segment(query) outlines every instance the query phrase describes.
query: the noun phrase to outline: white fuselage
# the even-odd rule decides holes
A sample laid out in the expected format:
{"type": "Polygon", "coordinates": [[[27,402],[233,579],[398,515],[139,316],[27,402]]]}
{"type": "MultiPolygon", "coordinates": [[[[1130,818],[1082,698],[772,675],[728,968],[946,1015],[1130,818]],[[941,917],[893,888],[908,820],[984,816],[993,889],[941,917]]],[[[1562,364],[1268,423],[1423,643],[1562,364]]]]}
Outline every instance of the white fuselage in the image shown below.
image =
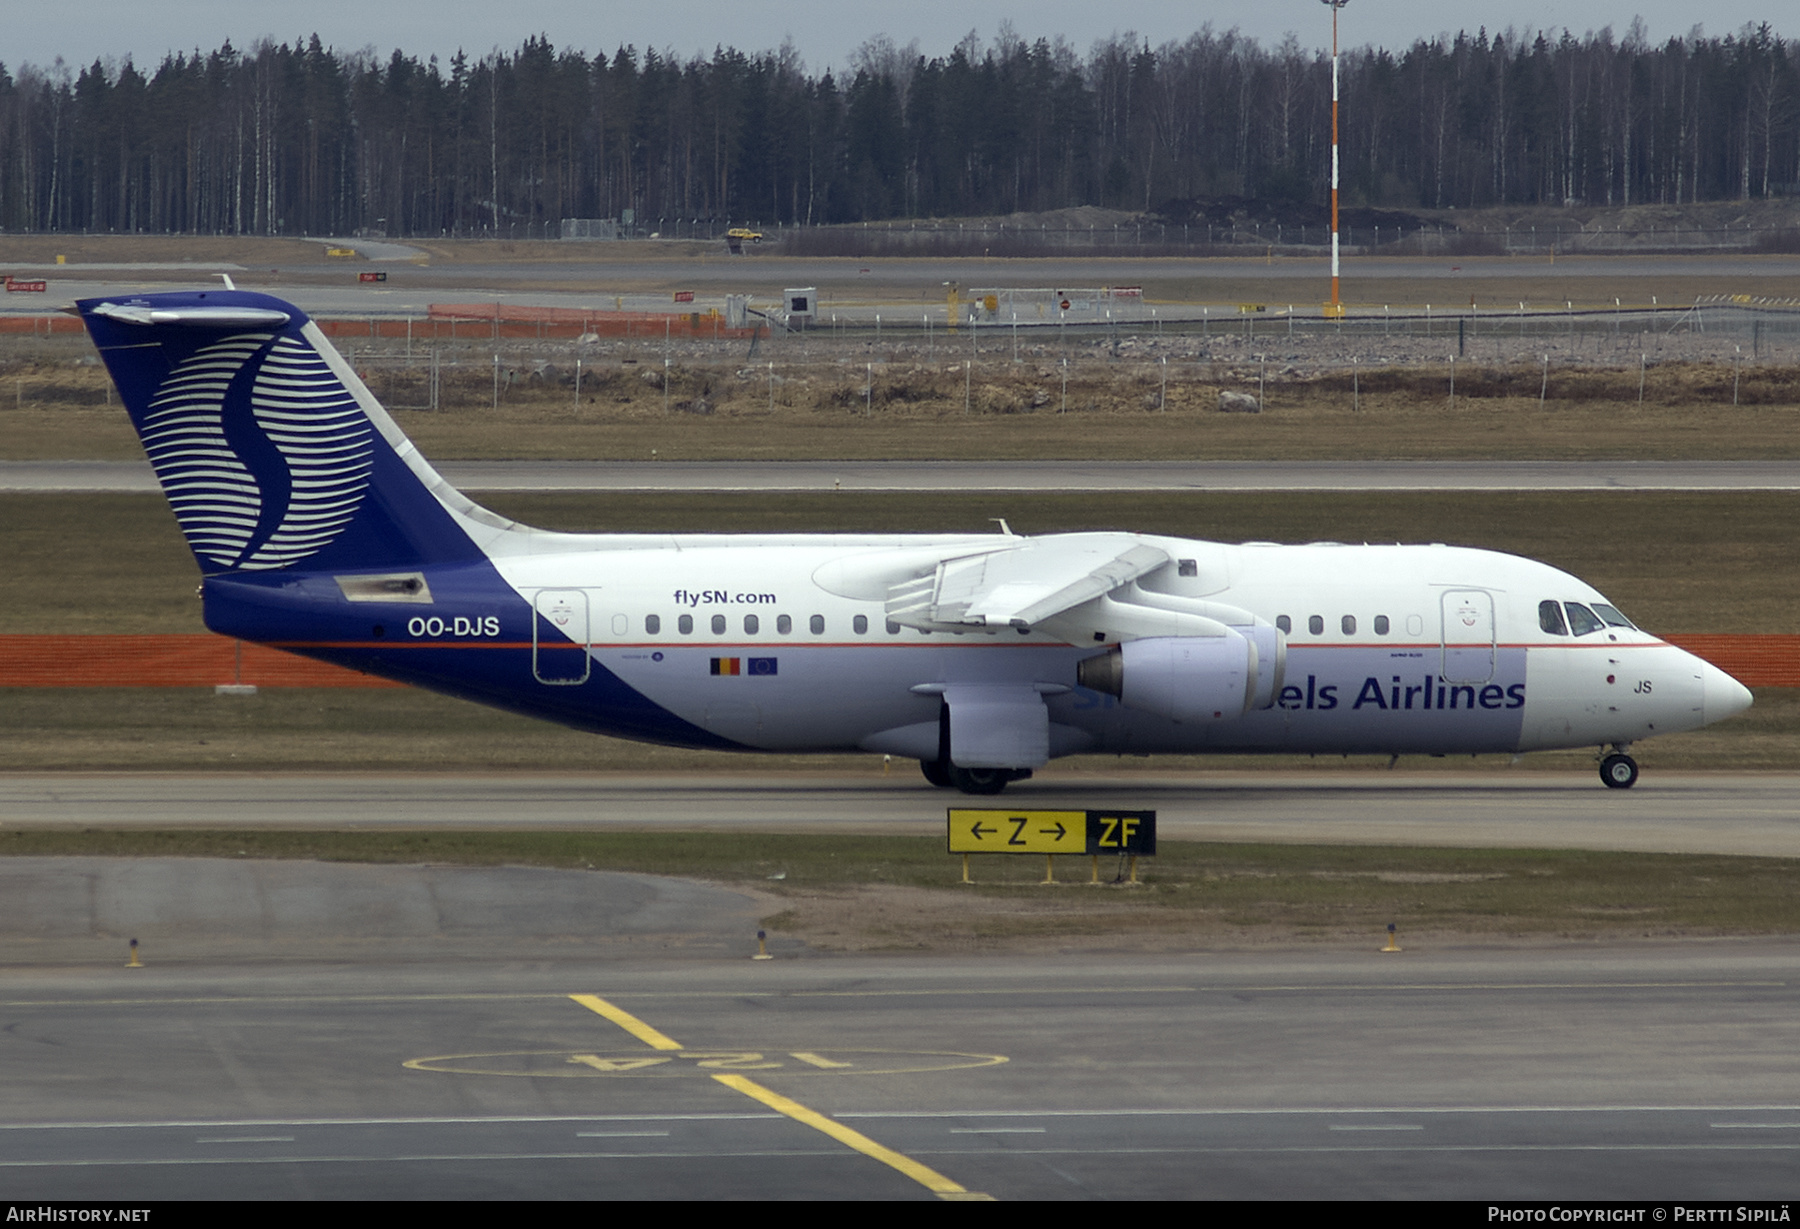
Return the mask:
{"type": "Polygon", "coordinates": [[[935,555],[995,539],[903,537],[597,538],[558,537],[534,551],[493,560],[503,577],[540,615],[561,609],[570,638],[587,646],[590,661],[681,720],[748,748],[797,751],[856,747],[921,755],[945,683],[1037,687],[1050,711],[1052,755],[1079,751],[1162,752],[1217,750],[1412,753],[1518,751],[1613,743],[1695,728],[1748,702],[1740,686],[1706,663],[1633,627],[1608,626],[1580,635],[1552,633],[1540,627],[1540,602],[1603,604],[1606,599],[1577,578],[1526,558],[1445,546],[1220,544],[1145,536],[1144,542],[1195,564],[1190,577],[1168,567],[1138,582],[1149,594],[1237,608],[1284,629],[1287,662],[1272,703],[1226,720],[1187,724],[1146,713],[1076,683],[1076,664],[1119,640],[1096,611],[1079,607],[1046,627],[924,631],[888,620],[879,585],[858,592],[853,561],[912,551],[935,555]]]}

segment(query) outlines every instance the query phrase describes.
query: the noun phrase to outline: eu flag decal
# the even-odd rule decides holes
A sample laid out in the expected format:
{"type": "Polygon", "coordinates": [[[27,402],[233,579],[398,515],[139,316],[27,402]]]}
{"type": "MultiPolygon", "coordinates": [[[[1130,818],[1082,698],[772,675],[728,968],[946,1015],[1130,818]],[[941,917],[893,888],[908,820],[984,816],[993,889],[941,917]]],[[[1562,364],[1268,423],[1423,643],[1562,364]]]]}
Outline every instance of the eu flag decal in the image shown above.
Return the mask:
{"type": "Polygon", "coordinates": [[[778,672],[777,665],[778,659],[774,657],[753,657],[746,660],[746,673],[750,675],[763,676],[775,676],[778,672]]]}
{"type": "Polygon", "coordinates": [[[715,676],[735,676],[740,674],[740,659],[735,657],[721,658],[715,657],[710,659],[710,673],[715,676]]]}

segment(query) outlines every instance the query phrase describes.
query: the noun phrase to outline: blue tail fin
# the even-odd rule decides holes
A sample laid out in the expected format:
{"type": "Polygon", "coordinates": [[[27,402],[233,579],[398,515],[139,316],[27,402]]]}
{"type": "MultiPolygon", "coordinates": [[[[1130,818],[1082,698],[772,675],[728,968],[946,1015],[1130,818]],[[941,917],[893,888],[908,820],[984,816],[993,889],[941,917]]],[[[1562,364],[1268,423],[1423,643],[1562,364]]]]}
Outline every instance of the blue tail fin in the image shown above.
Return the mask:
{"type": "Polygon", "coordinates": [[[82,300],[76,307],[100,351],[203,574],[288,569],[368,569],[470,561],[484,557],[471,536],[509,524],[463,499],[428,466],[315,324],[290,303],[252,292],[226,290],[82,300]]]}

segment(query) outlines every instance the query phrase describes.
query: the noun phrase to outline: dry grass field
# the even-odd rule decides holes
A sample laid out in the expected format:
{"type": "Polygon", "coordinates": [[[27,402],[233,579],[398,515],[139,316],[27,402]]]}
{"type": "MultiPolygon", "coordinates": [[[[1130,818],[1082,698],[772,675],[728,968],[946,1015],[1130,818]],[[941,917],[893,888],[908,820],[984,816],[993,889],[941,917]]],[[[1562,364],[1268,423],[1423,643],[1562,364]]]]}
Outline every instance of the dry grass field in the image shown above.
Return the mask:
{"type": "MultiPolygon", "coordinates": [[[[665,396],[660,360],[589,362],[576,400],[572,358],[508,357],[497,397],[492,366],[484,357],[443,375],[440,411],[394,409],[395,417],[428,457],[439,459],[677,460],[1072,459],[1756,459],[1800,457],[1800,367],[1672,362],[1647,369],[1641,392],[1636,366],[1553,368],[1547,389],[1538,366],[1460,363],[1452,402],[1446,364],[1297,375],[1286,363],[1118,361],[1087,356],[1072,364],[1066,386],[1059,361],[1041,356],[1017,364],[996,355],[968,375],[950,364],[843,361],[684,362],[672,367],[665,396]],[[1264,413],[1218,413],[1220,390],[1259,393],[1264,413]]],[[[7,344],[0,341],[0,460],[138,459],[142,452],[101,368],[60,338],[68,357],[6,360],[7,344]]],[[[392,407],[421,403],[425,369],[370,364],[364,370],[373,391],[392,407]]]]}
{"type": "Polygon", "coordinates": [[[261,268],[318,263],[325,259],[323,245],[302,239],[237,236],[36,234],[13,234],[0,237],[0,265],[56,265],[60,256],[69,264],[193,263],[202,266],[225,263],[261,268]]]}

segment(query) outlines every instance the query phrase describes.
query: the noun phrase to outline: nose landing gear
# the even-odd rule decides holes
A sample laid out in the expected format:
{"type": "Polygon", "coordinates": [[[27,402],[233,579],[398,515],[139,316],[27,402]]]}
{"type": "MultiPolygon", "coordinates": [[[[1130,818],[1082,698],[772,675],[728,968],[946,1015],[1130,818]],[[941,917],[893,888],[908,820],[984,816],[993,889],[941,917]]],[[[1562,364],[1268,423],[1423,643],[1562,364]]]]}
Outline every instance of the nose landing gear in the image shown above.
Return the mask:
{"type": "Polygon", "coordinates": [[[1629,789],[1638,781],[1639,769],[1636,760],[1626,753],[1628,744],[1616,744],[1611,754],[1604,755],[1599,764],[1599,773],[1602,781],[1609,789],[1629,789]]]}

